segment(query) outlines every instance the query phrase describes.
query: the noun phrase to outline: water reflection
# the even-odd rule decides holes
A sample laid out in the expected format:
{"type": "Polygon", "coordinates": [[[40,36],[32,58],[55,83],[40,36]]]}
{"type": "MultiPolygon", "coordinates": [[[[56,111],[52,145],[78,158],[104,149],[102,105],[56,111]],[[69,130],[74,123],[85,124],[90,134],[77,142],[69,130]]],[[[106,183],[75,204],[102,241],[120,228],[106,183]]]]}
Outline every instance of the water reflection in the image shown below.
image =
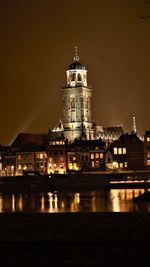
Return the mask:
{"type": "Polygon", "coordinates": [[[127,212],[150,211],[150,203],[141,202],[137,204],[132,201],[132,198],[144,193],[144,189],[111,189],[107,194],[99,191],[81,192],[68,192],[62,193],[58,192],[40,193],[34,193],[36,192],[25,194],[4,194],[0,193],[0,213],[5,212],[39,212],[43,213],[68,212],[127,212]]]}

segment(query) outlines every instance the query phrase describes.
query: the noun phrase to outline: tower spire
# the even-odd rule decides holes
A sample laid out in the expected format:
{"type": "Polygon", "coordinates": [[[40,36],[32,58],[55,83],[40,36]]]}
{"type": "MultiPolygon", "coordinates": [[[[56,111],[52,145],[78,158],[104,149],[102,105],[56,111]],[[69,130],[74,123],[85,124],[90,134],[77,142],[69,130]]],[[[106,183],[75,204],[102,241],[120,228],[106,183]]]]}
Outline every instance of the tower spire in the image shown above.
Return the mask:
{"type": "Polygon", "coordinates": [[[130,133],[135,134],[137,133],[136,125],[135,112],[134,110],[133,115],[133,119],[132,132],[130,133]]]}
{"type": "Polygon", "coordinates": [[[74,48],[75,52],[74,61],[78,62],[79,61],[79,57],[77,51],[78,53],[78,47],[76,45],[74,48]]]}

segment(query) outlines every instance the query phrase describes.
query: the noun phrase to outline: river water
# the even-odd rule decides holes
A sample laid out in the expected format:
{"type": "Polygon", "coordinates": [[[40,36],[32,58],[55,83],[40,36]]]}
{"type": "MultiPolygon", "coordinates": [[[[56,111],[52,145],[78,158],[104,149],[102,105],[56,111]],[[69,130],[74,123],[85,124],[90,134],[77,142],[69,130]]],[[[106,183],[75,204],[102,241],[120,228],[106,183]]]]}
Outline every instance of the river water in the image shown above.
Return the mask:
{"type": "Polygon", "coordinates": [[[132,198],[144,193],[144,189],[112,189],[106,193],[99,191],[75,192],[64,192],[62,193],[58,192],[38,193],[34,192],[26,193],[20,193],[12,194],[0,193],[0,213],[9,212],[9,213],[18,212],[33,212],[44,213],[67,212],[150,212],[150,202],[141,202],[137,203],[133,202],[132,198]]]}

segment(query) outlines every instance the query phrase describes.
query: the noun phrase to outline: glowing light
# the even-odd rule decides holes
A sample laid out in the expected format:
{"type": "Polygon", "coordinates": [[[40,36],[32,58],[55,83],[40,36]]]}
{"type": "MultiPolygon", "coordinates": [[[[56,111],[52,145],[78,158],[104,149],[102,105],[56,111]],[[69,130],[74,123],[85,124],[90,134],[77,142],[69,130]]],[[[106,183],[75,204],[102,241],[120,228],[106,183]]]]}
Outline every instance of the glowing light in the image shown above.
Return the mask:
{"type": "Polygon", "coordinates": [[[116,162],[114,162],[112,163],[113,169],[116,169],[118,165],[118,163],[116,162]]]}
{"type": "Polygon", "coordinates": [[[80,203],[80,194],[79,193],[75,193],[75,197],[74,195],[75,199],[75,203],[78,204],[80,203]]]}
{"type": "Polygon", "coordinates": [[[19,211],[22,211],[23,207],[23,202],[22,195],[19,196],[19,200],[18,207],[19,211]]]}
{"type": "Polygon", "coordinates": [[[12,198],[12,210],[14,213],[15,209],[15,195],[13,193],[12,198]]]}

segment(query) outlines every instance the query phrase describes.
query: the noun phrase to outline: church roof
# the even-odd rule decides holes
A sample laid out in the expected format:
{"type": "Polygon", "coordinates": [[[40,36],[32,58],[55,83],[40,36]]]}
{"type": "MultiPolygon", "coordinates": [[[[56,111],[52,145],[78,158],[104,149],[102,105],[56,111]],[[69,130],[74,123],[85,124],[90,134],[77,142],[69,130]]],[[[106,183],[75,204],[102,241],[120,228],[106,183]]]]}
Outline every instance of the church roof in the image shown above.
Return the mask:
{"type": "Polygon", "coordinates": [[[64,131],[63,124],[61,120],[61,118],[59,122],[57,125],[56,125],[52,131],[53,132],[63,132],[64,131]]]}
{"type": "Polygon", "coordinates": [[[122,134],[125,134],[125,131],[122,126],[110,127],[108,127],[96,126],[96,133],[98,137],[102,138],[102,140],[111,139],[111,140],[115,140],[119,138],[122,134]]]}
{"type": "Polygon", "coordinates": [[[48,137],[48,135],[46,134],[39,134],[23,133],[19,133],[11,145],[11,147],[19,148],[23,148],[24,147],[28,144],[33,144],[39,146],[41,146],[47,143],[48,137]]]}

